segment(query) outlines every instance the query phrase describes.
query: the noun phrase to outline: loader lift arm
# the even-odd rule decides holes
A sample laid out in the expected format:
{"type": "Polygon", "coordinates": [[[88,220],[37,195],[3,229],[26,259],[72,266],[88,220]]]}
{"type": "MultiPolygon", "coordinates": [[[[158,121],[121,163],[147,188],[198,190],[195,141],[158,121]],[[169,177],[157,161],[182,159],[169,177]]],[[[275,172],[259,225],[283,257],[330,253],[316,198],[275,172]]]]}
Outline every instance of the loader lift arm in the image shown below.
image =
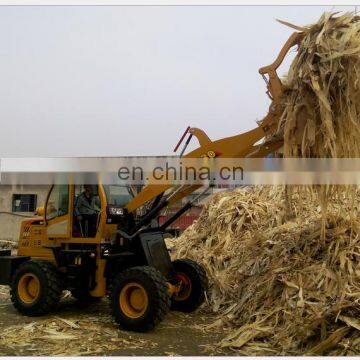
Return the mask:
{"type": "MultiPolygon", "coordinates": [[[[269,137],[275,133],[277,128],[282,111],[281,99],[284,91],[284,87],[279,78],[276,71],[289,51],[294,45],[298,45],[304,37],[304,33],[300,32],[295,32],[289,38],[280,51],[276,59],[271,65],[260,68],[259,72],[263,77],[267,85],[267,93],[272,101],[268,113],[263,120],[259,122],[256,128],[244,133],[214,141],[211,140],[202,129],[188,127],[175,148],[176,151],[188,132],[190,134],[188,141],[194,136],[197,138],[200,146],[182,157],[186,158],[216,157],[223,158],[241,158],[250,157],[259,158],[264,157],[280,148],[283,144],[282,140],[264,142],[259,145],[254,145],[259,141],[265,137],[269,137]]],[[[127,204],[126,209],[130,213],[174,187],[174,185],[162,184],[157,184],[153,183],[148,185],[127,204]]],[[[156,214],[156,210],[160,211],[164,207],[172,204],[187,196],[197,190],[202,185],[184,185],[169,199],[162,202],[160,201],[156,207],[149,211],[144,217],[148,217],[156,214]]],[[[181,154],[185,151],[185,147],[181,154]]]]}

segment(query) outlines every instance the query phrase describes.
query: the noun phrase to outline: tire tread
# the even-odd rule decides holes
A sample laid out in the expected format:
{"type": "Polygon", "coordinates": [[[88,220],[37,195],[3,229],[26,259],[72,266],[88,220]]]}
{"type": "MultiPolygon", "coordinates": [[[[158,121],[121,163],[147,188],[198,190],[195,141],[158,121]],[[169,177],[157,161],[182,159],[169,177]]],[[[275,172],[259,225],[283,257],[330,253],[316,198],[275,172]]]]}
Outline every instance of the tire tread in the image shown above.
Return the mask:
{"type": "Polygon", "coordinates": [[[192,296],[190,300],[178,302],[174,300],[172,301],[171,308],[172,310],[186,312],[192,312],[196,310],[205,300],[205,293],[208,288],[208,278],[206,273],[203,267],[195,261],[190,259],[178,259],[173,261],[173,265],[175,270],[180,267],[186,267],[196,279],[197,284],[199,288],[197,292],[197,296],[192,296]]]}
{"type": "Polygon", "coordinates": [[[142,332],[148,331],[155,327],[160,322],[164,319],[170,308],[171,302],[168,290],[167,282],[164,276],[156,269],[150,266],[136,266],[128,269],[120,273],[114,280],[110,294],[110,303],[113,317],[116,323],[124,329],[142,332]],[[139,324],[132,323],[132,324],[125,322],[123,318],[119,314],[117,310],[118,305],[117,290],[119,286],[121,286],[125,279],[129,278],[130,279],[136,277],[147,277],[155,287],[155,291],[151,292],[152,299],[155,309],[147,318],[146,321],[142,320],[139,324]]]}
{"type": "Polygon", "coordinates": [[[40,316],[48,313],[56,307],[60,300],[63,289],[63,281],[59,273],[54,265],[47,261],[43,261],[29,260],[19,266],[13,277],[13,282],[10,291],[11,300],[15,308],[21,313],[28,316],[40,316]],[[42,293],[43,298],[38,301],[33,307],[24,307],[19,299],[17,295],[17,284],[15,280],[19,274],[23,271],[24,267],[28,267],[31,273],[31,268],[36,269],[33,271],[40,271],[44,274],[46,281],[46,291],[42,293]]]}

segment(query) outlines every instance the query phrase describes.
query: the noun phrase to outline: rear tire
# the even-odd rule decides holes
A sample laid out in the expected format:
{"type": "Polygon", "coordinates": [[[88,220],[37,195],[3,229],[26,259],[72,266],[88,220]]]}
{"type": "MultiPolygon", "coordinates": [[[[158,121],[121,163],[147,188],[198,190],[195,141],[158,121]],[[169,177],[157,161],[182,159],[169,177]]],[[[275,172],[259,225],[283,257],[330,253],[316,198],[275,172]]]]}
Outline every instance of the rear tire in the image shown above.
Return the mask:
{"type": "Polygon", "coordinates": [[[194,312],[205,300],[205,293],[208,287],[208,281],[206,273],[202,266],[194,261],[189,259],[178,259],[173,262],[173,266],[175,271],[175,280],[183,282],[182,288],[179,293],[175,295],[172,299],[171,309],[176,311],[187,312],[194,312]]]}
{"type": "Polygon", "coordinates": [[[63,282],[61,277],[55,266],[51,263],[46,261],[27,261],[19,266],[13,277],[10,293],[12,303],[17,310],[24,315],[29,316],[39,316],[48,313],[56,307],[60,300],[63,289],[63,282]]]}
{"type": "Polygon", "coordinates": [[[140,332],[145,332],[154,328],[165,316],[169,310],[170,306],[170,299],[167,282],[165,278],[159,271],[152,267],[146,266],[140,266],[131,268],[119,274],[113,284],[110,296],[110,303],[114,320],[122,329],[140,332]]]}

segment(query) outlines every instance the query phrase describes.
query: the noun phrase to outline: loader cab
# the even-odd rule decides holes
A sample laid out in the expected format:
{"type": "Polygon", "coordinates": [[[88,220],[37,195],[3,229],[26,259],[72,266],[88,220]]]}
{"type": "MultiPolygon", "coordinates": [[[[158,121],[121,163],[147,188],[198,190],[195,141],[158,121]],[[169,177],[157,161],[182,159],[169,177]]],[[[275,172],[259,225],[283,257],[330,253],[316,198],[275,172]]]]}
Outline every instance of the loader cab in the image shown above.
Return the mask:
{"type": "Polygon", "coordinates": [[[80,221],[75,210],[80,197],[84,190],[84,185],[71,185],[53,185],[48,194],[45,205],[45,212],[44,217],[47,235],[52,238],[69,238],[81,240],[82,239],[95,239],[99,240],[110,232],[115,230],[116,226],[128,222],[129,218],[126,213],[125,207],[134,196],[130,187],[121,185],[91,185],[92,189],[92,196],[95,200],[98,209],[97,216],[90,220],[93,222],[90,224],[85,221],[80,221]]]}
{"type": "Polygon", "coordinates": [[[53,253],[54,249],[68,249],[72,248],[81,249],[86,247],[98,245],[105,242],[109,242],[113,235],[119,228],[128,231],[134,226],[135,220],[132,214],[127,214],[126,210],[126,206],[133,196],[130,190],[124,186],[104,185],[95,185],[93,194],[99,201],[99,210],[95,225],[95,231],[90,234],[85,231],[81,231],[80,225],[74,213],[76,200],[83,190],[83,185],[65,184],[56,184],[51,186],[46,199],[42,214],[34,219],[26,220],[21,223],[18,254],[21,255],[45,259],[54,259],[53,253]]]}
{"type": "Polygon", "coordinates": [[[84,185],[64,184],[56,184],[51,187],[46,200],[45,207],[44,221],[46,229],[46,234],[49,240],[64,239],[79,239],[79,241],[87,239],[93,240],[101,237],[101,232],[103,228],[102,224],[106,222],[106,198],[102,186],[92,185],[93,190],[92,195],[97,201],[98,207],[98,211],[96,217],[94,217],[94,223],[89,226],[85,227],[84,223],[80,223],[75,213],[76,204],[80,195],[84,190],[84,185]],[[94,230],[89,232],[89,227],[94,230]]]}

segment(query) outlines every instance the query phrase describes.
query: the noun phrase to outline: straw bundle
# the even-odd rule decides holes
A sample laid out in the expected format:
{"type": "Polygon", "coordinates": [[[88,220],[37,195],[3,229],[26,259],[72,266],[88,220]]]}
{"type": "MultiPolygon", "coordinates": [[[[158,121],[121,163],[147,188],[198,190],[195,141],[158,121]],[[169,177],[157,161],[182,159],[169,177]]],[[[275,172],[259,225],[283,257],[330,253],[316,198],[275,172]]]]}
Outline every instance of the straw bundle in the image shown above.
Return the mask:
{"type": "Polygon", "coordinates": [[[284,155],[294,157],[360,157],[360,145],[359,141],[360,127],[360,18],[352,13],[346,13],[340,16],[326,12],[316,24],[302,29],[305,35],[299,47],[299,51],[292,64],[285,80],[286,90],[284,100],[285,109],[279,127],[279,131],[284,137],[284,155]]]}

